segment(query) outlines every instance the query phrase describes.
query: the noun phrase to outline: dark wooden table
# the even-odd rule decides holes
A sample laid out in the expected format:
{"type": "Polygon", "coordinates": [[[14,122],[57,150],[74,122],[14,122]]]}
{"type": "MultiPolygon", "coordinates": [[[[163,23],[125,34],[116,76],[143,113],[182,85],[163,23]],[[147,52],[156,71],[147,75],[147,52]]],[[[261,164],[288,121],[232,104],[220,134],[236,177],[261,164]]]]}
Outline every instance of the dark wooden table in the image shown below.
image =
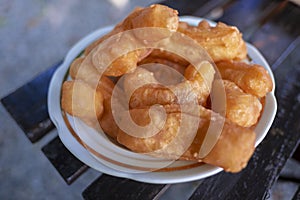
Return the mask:
{"type": "MultiPolygon", "coordinates": [[[[294,153],[298,146],[300,139],[300,45],[300,7],[288,1],[250,0],[229,0],[223,1],[219,0],[207,1],[209,0],[196,1],[170,0],[161,3],[179,10],[180,15],[193,15],[227,23],[238,27],[244,35],[244,39],[251,43],[259,49],[268,61],[274,73],[276,82],[276,96],[278,103],[278,111],[274,122],[267,136],[257,148],[247,167],[239,173],[235,174],[222,172],[203,180],[199,186],[190,197],[190,199],[266,199],[272,186],[279,176],[280,172],[288,159],[292,156],[299,159],[300,155],[299,149],[294,153]]],[[[60,61],[46,71],[11,94],[2,99],[2,103],[23,130],[32,143],[36,142],[54,128],[47,111],[47,93],[50,80],[55,70],[59,66],[60,61]]],[[[157,199],[168,190],[169,185],[147,184],[103,174],[90,185],[88,185],[82,194],[85,199],[157,199]]],[[[70,184],[89,168],[72,155],[57,137],[41,149],[68,184],[70,184]]],[[[300,187],[293,198],[300,199],[300,187]]]]}

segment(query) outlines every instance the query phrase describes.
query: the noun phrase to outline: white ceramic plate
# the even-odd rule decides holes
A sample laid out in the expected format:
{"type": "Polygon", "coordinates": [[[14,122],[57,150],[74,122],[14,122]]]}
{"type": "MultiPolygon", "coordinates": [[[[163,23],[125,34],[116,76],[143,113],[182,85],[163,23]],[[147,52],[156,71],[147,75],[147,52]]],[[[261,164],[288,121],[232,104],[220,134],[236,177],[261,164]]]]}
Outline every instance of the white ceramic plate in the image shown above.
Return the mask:
{"type": "MultiPolygon", "coordinates": [[[[61,140],[68,149],[72,153],[80,160],[89,166],[101,172],[115,176],[122,177],[144,182],[165,184],[191,181],[201,179],[213,175],[223,170],[221,168],[205,164],[198,164],[193,162],[181,161],[177,161],[165,168],[165,171],[153,172],[145,172],[145,168],[158,168],[163,165],[168,165],[167,161],[144,155],[134,153],[124,149],[110,142],[105,134],[98,132],[87,126],[79,120],[71,116],[63,114],[60,104],[61,87],[70,65],[80,52],[86,48],[90,43],[111,30],[114,27],[111,26],[99,29],[80,40],[68,53],[63,63],[54,74],[50,84],[48,96],[48,108],[51,119],[57,128],[61,140]],[[75,131],[89,134],[80,134],[80,140],[75,131]],[[83,141],[86,145],[81,145],[83,141]]],[[[248,53],[255,63],[259,64],[265,67],[271,76],[274,86],[272,91],[266,96],[265,107],[259,122],[255,129],[257,136],[255,146],[257,146],[265,137],[274,119],[277,108],[276,100],[274,95],[275,83],[272,72],[268,64],[264,58],[255,47],[247,43],[248,53]]],[[[181,21],[185,21],[193,25],[197,25],[202,18],[186,16],[181,18],[181,21]]],[[[214,21],[209,23],[215,25],[214,21]]]]}

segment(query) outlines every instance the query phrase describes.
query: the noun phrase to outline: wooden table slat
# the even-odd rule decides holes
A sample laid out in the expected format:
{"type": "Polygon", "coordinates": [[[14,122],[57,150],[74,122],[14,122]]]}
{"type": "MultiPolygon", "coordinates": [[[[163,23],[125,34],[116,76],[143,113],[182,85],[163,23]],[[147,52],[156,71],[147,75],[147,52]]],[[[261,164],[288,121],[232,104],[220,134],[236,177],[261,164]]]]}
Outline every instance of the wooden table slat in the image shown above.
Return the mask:
{"type": "Polygon", "coordinates": [[[115,177],[108,175],[104,174],[97,179],[84,191],[82,195],[83,195],[84,199],[89,200],[105,199],[116,200],[122,199],[123,200],[141,200],[139,199],[147,200],[151,200],[158,197],[164,190],[165,185],[157,184],[151,184],[139,182],[127,179],[115,177]]]}
{"type": "Polygon", "coordinates": [[[49,118],[47,107],[47,96],[49,84],[52,76],[55,71],[61,62],[59,63],[53,66],[46,71],[39,75],[31,81],[21,87],[12,93],[0,100],[4,106],[27,136],[31,142],[36,142],[55,127],[49,118]]]}
{"type": "Polygon", "coordinates": [[[83,173],[88,169],[88,166],[83,163],[80,161],[72,154],[69,151],[63,144],[59,138],[60,137],[55,137],[55,138],[42,148],[42,151],[59,173],[68,184],[70,184],[75,180],[83,173]]]}
{"type": "Polygon", "coordinates": [[[299,26],[300,22],[300,7],[296,6],[293,4],[289,3],[283,11],[277,15],[267,23],[265,24],[252,35],[249,42],[251,43],[259,49],[265,57],[271,66],[273,64],[295,39],[296,37],[300,35],[300,30],[299,26]]]}

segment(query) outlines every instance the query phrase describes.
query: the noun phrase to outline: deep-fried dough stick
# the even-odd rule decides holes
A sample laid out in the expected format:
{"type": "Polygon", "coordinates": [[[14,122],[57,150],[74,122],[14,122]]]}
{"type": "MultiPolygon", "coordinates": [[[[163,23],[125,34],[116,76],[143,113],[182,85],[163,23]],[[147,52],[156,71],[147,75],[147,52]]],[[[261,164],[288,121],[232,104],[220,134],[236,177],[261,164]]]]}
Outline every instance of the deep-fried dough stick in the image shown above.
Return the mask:
{"type": "Polygon", "coordinates": [[[248,161],[252,155],[254,151],[254,147],[256,135],[251,128],[243,127],[231,122],[230,120],[225,119],[218,114],[201,106],[197,105],[182,105],[183,109],[179,109],[179,105],[165,105],[166,112],[184,112],[190,115],[201,118],[200,119],[198,130],[193,142],[188,149],[180,158],[184,160],[193,160],[202,161],[206,163],[221,167],[226,171],[231,172],[238,172],[246,166],[248,161]],[[199,153],[202,146],[204,138],[207,132],[211,122],[213,127],[215,122],[217,127],[218,121],[222,121],[223,119],[224,124],[217,142],[211,151],[205,156],[201,157],[199,153]]]}
{"type": "Polygon", "coordinates": [[[219,23],[215,27],[211,27],[206,20],[199,23],[198,27],[191,26],[184,22],[179,23],[178,31],[183,33],[195,40],[205,49],[215,62],[222,60],[237,60],[246,59],[247,51],[245,43],[242,38],[242,35],[236,27],[225,25],[227,24],[219,23]]]}
{"type": "Polygon", "coordinates": [[[140,64],[153,63],[159,63],[167,65],[173,68],[182,74],[183,74],[185,69],[189,64],[189,62],[177,55],[173,53],[168,52],[163,50],[157,49],[155,49],[150,53],[151,54],[139,62],[139,66],[140,64]]]}
{"type": "Polygon", "coordinates": [[[202,161],[209,164],[221,167],[226,171],[231,172],[238,172],[246,166],[248,161],[252,155],[254,151],[254,146],[256,135],[251,129],[241,127],[227,120],[225,122],[220,136],[216,144],[210,152],[203,158],[199,157],[198,153],[203,141],[203,138],[208,128],[210,121],[208,118],[201,120],[197,134],[192,144],[186,152],[182,155],[181,159],[202,161]]]}
{"type": "Polygon", "coordinates": [[[161,86],[155,78],[153,73],[141,68],[137,68],[134,72],[125,76],[124,83],[124,90],[126,94],[130,99],[129,104],[131,108],[135,108],[154,105],[155,104],[165,105],[167,104],[178,103],[182,104],[183,103],[199,102],[200,104],[204,104],[210,92],[210,88],[214,77],[214,70],[210,63],[202,65],[201,69],[203,73],[201,75],[191,66],[187,67],[185,75],[188,80],[186,80],[178,84],[169,86],[170,87],[161,86]]]}
{"type": "MultiPolygon", "coordinates": [[[[176,31],[178,26],[178,12],[166,6],[160,5],[153,5],[146,8],[138,8],[133,11],[124,21],[119,24],[109,33],[96,41],[86,48],[84,55],[86,56],[102,42],[111,36],[124,31],[133,29],[137,28],[148,27],[156,27],[165,28],[171,31],[176,31]]],[[[129,52],[128,54],[121,56],[114,61],[112,63],[106,70],[104,74],[108,76],[119,76],[132,71],[136,68],[137,63],[145,57],[151,52],[151,49],[139,49],[129,52]]],[[[97,68],[97,63],[91,63],[97,68]]],[[[100,68],[104,66],[100,66],[100,68]]]]}
{"type": "Polygon", "coordinates": [[[61,103],[62,109],[71,115],[78,117],[90,126],[95,127],[98,121],[98,118],[102,117],[103,111],[103,97],[102,93],[94,89],[84,82],[79,80],[75,81],[68,81],[64,82],[62,89],[62,96],[61,103]]]}
{"type": "Polygon", "coordinates": [[[226,118],[227,118],[233,122],[236,123],[241,126],[248,127],[249,127],[257,123],[260,113],[262,109],[262,106],[258,98],[250,94],[244,93],[237,85],[232,82],[225,80],[223,80],[226,96],[226,118]]]}
{"type": "Polygon", "coordinates": [[[166,6],[155,4],[145,8],[138,7],[133,10],[123,21],[116,25],[116,26],[111,32],[100,38],[87,47],[84,53],[86,56],[89,52],[106,39],[115,34],[119,33],[123,31],[130,30],[135,28],[150,27],[156,27],[167,28],[171,31],[176,31],[178,27],[178,12],[166,6]]]}
{"type": "MultiPolygon", "coordinates": [[[[155,135],[150,137],[144,138],[143,135],[148,133],[143,132],[142,135],[138,135],[137,130],[133,130],[131,134],[136,134],[136,137],[133,136],[126,133],[120,128],[117,135],[117,139],[119,143],[125,146],[135,152],[146,153],[161,149],[168,145],[172,140],[176,137],[178,129],[180,125],[180,113],[175,113],[173,114],[167,114],[167,118],[163,127],[147,131],[159,131],[155,135]]],[[[139,126],[144,126],[148,125],[151,121],[149,115],[149,109],[137,109],[129,110],[133,121],[139,126]]],[[[154,127],[161,127],[162,120],[154,120],[154,127]]],[[[122,118],[121,124],[127,123],[128,119],[123,116],[123,120],[122,118]]],[[[156,119],[160,119],[163,117],[159,115],[161,114],[157,114],[156,119]]]]}
{"type": "Polygon", "coordinates": [[[152,72],[153,72],[157,80],[158,80],[162,81],[166,79],[166,77],[169,77],[170,81],[168,82],[172,82],[172,80],[170,79],[175,79],[174,83],[175,82],[181,78],[183,77],[177,77],[178,73],[183,74],[187,66],[179,64],[179,63],[166,59],[157,57],[152,57],[151,55],[149,56],[138,63],[138,66],[141,66],[152,72]],[[152,71],[151,68],[147,67],[148,64],[154,64],[152,63],[156,63],[161,65],[156,68],[160,68],[159,67],[162,69],[163,68],[162,64],[165,67],[169,67],[169,70],[166,69],[165,71],[157,70],[156,71],[154,67],[152,71]],[[177,74],[171,71],[172,68],[178,72],[177,74]]]}
{"type": "Polygon", "coordinates": [[[89,84],[91,87],[96,88],[100,87],[107,91],[111,94],[114,87],[114,83],[107,77],[103,75],[103,76],[91,65],[81,65],[84,59],[85,58],[82,57],[78,58],[71,64],[69,72],[70,75],[73,80],[81,80],[89,84]]]}
{"type": "Polygon", "coordinates": [[[226,79],[231,81],[238,85],[242,90],[253,95],[260,97],[264,97],[267,93],[271,91],[273,86],[271,78],[266,69],[261,66],[257,64],[248,64],[243,62],[229,61],[224,61],[216,63],[218,69],[223,79],[226,79]]]}
{"type": "Polygon", "coordinates": [[[163,50],[159,49],[155,49],[150,53],[149,57],[156,58],[161,58],[166,59],[170,61],[174,62],[180,65],[187,67],[189,64],[189,62],[185,59],[181,57],[180,56],[170,52],[163,50]]]}
{"type": "Polygon", "coordinates": [[[162,105],[167,104],[170,102],[175,102],[176,100],[174,93],[167,88],[162,86],[158,82],[155,78],[153,73],[143,68],[137,68],[134,72],[124,75],[124,90],[125,94],[129,100],[129,106],[133,108],[136,107],[143,107],[151,105],[158,104],[162,105]]]}
{"type": "MultiPolygon", "coordinates": [[[[237,172],[245,167],[254,150],[255,134],[251,129],[242,127],[230,122],[219,115],[208,110],[203,107],[196,105],[181,105],[186,107],[182,109],[177,105],[168,105],[164,106],[167,114],[166,122],[164,126],[156,135],[146,138],[135,137],[120,130],[118,134],[118,141],[133,151],[148,153],[151,155],[168,159],[174,159],[191,160],[203,162],[224,168],[226,171],[237,172]],[[199,153],[204,139],[207,133],[210,123],[217,123],[221,120],[225,120],[225,122],[215,146],[202,158],[199,153]],[[199,117],[199,126],[196,136],[190,144],[184,139],[190,137],[183,128],[180,132],[179,127],[182,126],[181,115],[185,114],[190,115],[190,117],[196,118],[199,117]],[[171,144],[175,137],[180,137],[175,144],[171,144]],[[182,152],[183,149],[187,149],[186,151],[182,152]]],[[[149,109],[146,108],[142,109],[135,109],[129,110],[133,119],[138,125],[143,126],[147,125],[150,121],[149,114],[148,116],[149,109]]]]}
{"type": "Polygon", "coordinates": [[[97,90],[103,94],[103,112],[102,117],[98,119],[100,125],[103,131],[107,134],[114,139],[116,139],[117,134],[119,130],[119,128],[115,121],[113,116],[112,111],[111,101],[112,93],[114,89],[119,90],[119,88],[117,88],[111,80],[104,76],[103,77],[101,83],[98,85],[97,90]]]}
{"type": "MultiPolygon", "coordinates": [[[[91,65],[84,65],[80,67],[80,65],[83,60],[83,58],[79,58],[73,62],[70,68],[70,75],[74,80],[78,80],[83,81],[88,84],[92,87],[97,89],[97,93],[101,93],[103,97],[103,101],[102,104],[103,108],[103,112],[101,117],[98,117],[98,121],[103,131],[107,134],[113,138],[116,138],[116,135],[118,131],[118,127],[114,119],[112,114],[111,101],[111,96],[113,91],[115,87],[114,83],[107,77],[103,75],[99,81],[100,75],[100,73],[91,65]]],[[[97,127],[96,122],[92,124],[87,124],[97,129],[97,127]]]]}
{"type": "Polygon", "coordinates": [[[115,121],[112,113],[111,100],[111,95],[109,98],[105,98],[103,104],[104,109],[102,117],[99,119],[99,123],[103,131],[107,134],[114,139],[116,139],[119,128],[115,121]]]}
{"type": "Polygon", "coordinates": [[[198,102],[201,105],[205,105],[205,103],[211,91],[211,87],[214,77],[215,72],[213,68],[207,68],[207,70],[202,70],[204,71],[198,70],[196,70],[196,68],[194,66],[190,65],[186,68],[184,75],[187,80],[192,84],[194,89],[193,90],[192,92],[197,96],[198,102]],[[200,71],[201,73],[201,74],[199,73],[200,71]]]}

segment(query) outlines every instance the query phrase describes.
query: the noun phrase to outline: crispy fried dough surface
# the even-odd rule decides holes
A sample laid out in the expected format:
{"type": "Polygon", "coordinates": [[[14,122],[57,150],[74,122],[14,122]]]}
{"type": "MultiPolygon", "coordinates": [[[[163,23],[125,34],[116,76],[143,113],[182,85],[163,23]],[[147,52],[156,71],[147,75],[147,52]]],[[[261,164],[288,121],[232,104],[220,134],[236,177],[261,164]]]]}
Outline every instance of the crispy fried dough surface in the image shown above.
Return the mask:
{"type": "Polygon", "coordinates": [[[236,27],[230,26],[223,23],[219,23],[214,27],[210,26],[207,21],[203,20],[205,21],[200,22],[197,27],[191,26],[184,22],[179,23],[178,31],[185,34],[195,40],[205,49],[215,62],[223,60],[241,60],[246,58],[247,52],[246,45],[243,39],[242,40],[242,35],[236,27]]]}

